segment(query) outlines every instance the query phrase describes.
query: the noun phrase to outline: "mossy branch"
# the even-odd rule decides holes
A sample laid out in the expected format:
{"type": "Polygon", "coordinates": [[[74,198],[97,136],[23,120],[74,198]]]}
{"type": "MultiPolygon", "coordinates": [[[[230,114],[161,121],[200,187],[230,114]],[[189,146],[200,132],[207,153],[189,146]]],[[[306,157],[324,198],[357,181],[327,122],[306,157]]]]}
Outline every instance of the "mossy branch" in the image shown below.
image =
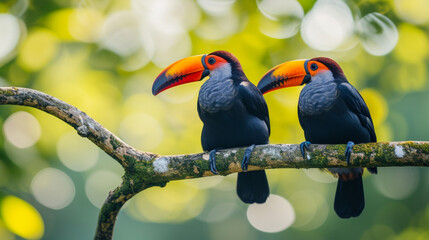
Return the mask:
{"type": "MultiPolygon", "coordinates": [[[[79,136],[86,137],[118,162],[125,170],[122,184],[109,194],[100,212],[95,239],[111,239],[115,222],[119,211],[125,202],[141,191],[153,186],[165,186],[167,181],[211,176],[208,161],[209,157],[208,153],[202,153],[187,155],[163,156],[152,153],[139,151],[128,145],[77,108],[47,94],[32,89],[8,87],[1,87],[0,92],[0,105],[19,105],[32,107],[42,110],[62,120],[77,130],[79,136]]],[[[346,164],[344,156],[345,145],[310,145],[306,160],[302,158],[298,144],[264,145],[257,146],[253,151],[249,166],[249,171],[263,169],[286,168],[322,168],[345,167],[420,166],[429,166],[429,142],[407,141],[409,142],[395,142],[358,144],[354,146],[350,164],[346,164]]],[[[245,148],[237,148],[218,151],[216,156],[217,168],[221,176],[241,171],[240,165],[245,148]]]]}

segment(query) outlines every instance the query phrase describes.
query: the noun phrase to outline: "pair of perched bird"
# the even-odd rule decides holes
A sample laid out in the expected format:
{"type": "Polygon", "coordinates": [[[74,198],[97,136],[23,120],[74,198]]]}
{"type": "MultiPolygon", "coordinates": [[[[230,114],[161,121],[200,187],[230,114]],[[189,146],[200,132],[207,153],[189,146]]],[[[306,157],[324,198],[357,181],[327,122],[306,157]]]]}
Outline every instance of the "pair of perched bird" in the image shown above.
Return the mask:
{"type": "MultiPolygon", "coordinates": [[[[155,95],[169,88],[186,83],[198,81],[210,76],[200,89],[197,106],[199,116],[204,124],[201,137],[202,146],[205,151],[210,151],[210,168],[213,173],[217,173],[215,159],[216,150],[236,147],[251,146],[246,149],[242,163],[243,172],[238,173],[237,186],[237,194],[244,203],[264,203],[269,195],[269,188],[267,178],[264,170],[246,172],[251,153],[255,145],[269,143],[270,125],[268,109],[263,94],[277,89],[306,84],[300,94],[298,106],[298,115],[301,126],[304,131],[306,141],[301,144],[301,151],[304,157],[306,149],[310,143],[319,144],[347,144],[346,157],[348,162],[354,143],[376,142],[376,137],[372,120],[368,109],[363,99],[357,90],[349,83],[339,65],[333,60],[326,58],[316,58],[286,62],[275,67],[266,73],[259,82],[257,87],[247,79],[237,58],[229,52],[217,51],[206,55],[193,56],[175,62],[159,74],[153,85],[152,91],[155,95]]],[[[342,218],[358,217],[364,209],[364,194],[362,180],[363,168],[328,169],[339,177],[334,204],[334,208],[338,216],[342,218]]],[[[369,172],[376,173],[376,168],[370,168],[369,172]]]]}

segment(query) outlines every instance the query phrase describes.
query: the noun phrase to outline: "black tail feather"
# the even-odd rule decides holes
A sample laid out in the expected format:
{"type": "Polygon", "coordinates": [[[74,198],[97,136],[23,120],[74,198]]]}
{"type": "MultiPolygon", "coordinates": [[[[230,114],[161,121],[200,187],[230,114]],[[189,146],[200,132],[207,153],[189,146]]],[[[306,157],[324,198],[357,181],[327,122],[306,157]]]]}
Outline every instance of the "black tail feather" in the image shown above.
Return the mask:
{"type": "Polygon", "coordinates": [[[342,180],[341,177],[338,181],[337,187],[334,204],[334,209],[338,216],[342,218],[346,218],[355,217],[359,216],[362,212],[365,206],[364,193],[362,179],[362,175],[360,173],[358,177],[352,180],[342,180]]]}
{"type": "Polygon", "coordinates": [[[269,187],[265,171],[263,170],[258,170],[260,171],[239,172],[237,180],[237,194],[242,201],[249,204],[256,203],[264,203],[269,195],[270,193],[269,187]]]}

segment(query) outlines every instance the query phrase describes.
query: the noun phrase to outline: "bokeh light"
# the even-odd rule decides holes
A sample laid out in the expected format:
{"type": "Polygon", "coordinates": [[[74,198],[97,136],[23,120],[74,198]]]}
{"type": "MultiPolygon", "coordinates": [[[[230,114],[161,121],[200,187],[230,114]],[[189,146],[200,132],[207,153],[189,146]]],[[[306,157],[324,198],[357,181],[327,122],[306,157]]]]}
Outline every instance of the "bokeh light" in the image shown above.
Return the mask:
{"type": "Polygon", "coordinates": [[[31,30],[22,45],[21,51],[19,52],[18,61],[19,65],[24,69],[28,71],[37,71],[45,67],[54,57],[58,50],[59,41],[54,32],[47,29],[41,28],[36,28],[31,30]]]}
{"type": "Polygon", "coordinates": [[[323,196],[319,193],[314,191],[298,191],[288,198],[294,208],[296,215],[296,219],[292,226],[297,229],[309,231],[319,228],[327,219],[330,207],[323,196]]]}
{"type": "Polygon", "coordinates": [[[284,38],[289,38],[295,35],[299,30],[301,20],[304,16],[304,11],[301,5],[298,1],[294,0],[279,1],[275,0],[264,0],[258,3],[258,8],[263,15],[261,15],[259,27],[261,32],[270,37],[275,38],[283,39],[284,38]]]}
{"type": "Polygon", "coordinates": [[[68,175],[61,171],[57,169],[53,168],[45,168],[37,173],[34,177],[31,183],[31,190],[36,200],[46,207],[53,209],[60,209],[64,208],[70,204],[74,198],[75,194],[75,187],[73,182],[68,175]]]}
{"type": "Polygon", "coordinates": [[[229,12],[232,8],[233,7],[236,0],[197,0],[198,5],[207,13],[211,15],[218,15],[216,16],[222,15],[226,12],[229,12]]]}
{"type": "Polygon", "coordinates": [[[103,17],[102,13],[94,9],[86,8],[77,9],[72,12],[70,16],[69,25],[69,29],[70,33],[74,38],[84,42],[96,42],[100,36],[101,26],[103,22],[103,17]]]}
{"type": "Polygon", "coordinates": [[[394,0],[394,9],[398,16],[407,21],[418,24],[424,24],[429,22],[429,16],[427,13],[427,9],[429,9],[429,2],[425,0],[394,0]]]}
{"type": "Polygon", "coordinates": [[[160,222],[182,222],[198,216],[202,211],[207,200],[206,192],[188,185],[182,181],[174,181],[167,184],[167,186],[161,189],[156,187],[150,188],[139,194],[134,197],[132,206],[129,206],[129,211],[127,212],[134,217],[143,221],[160,222]]]}
{"type": "Polygon", "coordinates": [[[234,191],[236,188],[237,173],[235,173],[223,177],[222,181],[219,183],[213,186],[214,189],[224,191],[234,191]]]}
{"type": "Polygon", "coordinates": [[[237,204],[233,202],[224,202],[216,204],[212,205],[213,204],[208,204],[204,210],[197,218],[205,222],[211,223],[223,221],[228,218],[233,214],[237,207],[237,204]]]}
{"type": "Polygon", "coordinates": [[[112,171],[108,170],[98,170],[90,175],[87,180],[85,186],[85,191],[88,198],[93,205],[100,208],[107,197],[109,192],[114,190],[121,182],[121,177],[116,173],[112,171]]]}
{"type": "Polygon", "coordinates": [[[5,87],[9,86],[9,84],[5,79],[0,77],[0,85],[1,87],[5,87]]]}
{"type": "Polygon", "coordinates": [[[374,183],[379,192],[385,196],[392,199],[404,199],[408,197],[413,194],[417,187],[419,182],[420,176],[418,169],[410,167],[391,167],[379,169],[379,173],[373,180],[374,183]]]}
{"type": "Polygon", "coordinates": [[[287,200],[280,196],[271,194],[267,199],[267,201],[263,204],[251,204],[248,208],[247,213],[247,217],[251,225],[260,231],[272,233],[277,232],[283,231],[289,227],[294,223],[295,219],[295,212],[293,207],[287,200]]]}
{"type": "Polygon", "coordinates": [[[30,147],[36,143],[39,139],[41,135],[41,130],[40,125],[36,118],[33,117],[30,113],[22,111],[14,113],[8,117],[4,123],[3,128],[4,133],[6,138],[14,145],[19,148],[26,148],[30,147]]]}
{"type": "Polygon", "coordinates": [[[429,233],[419,229],[415,228],[410,228],[408,229],[407,229],[402,232],[397,237],[397,239],[423,239],[428,239],[429,237],[429,233]]]}
{"type": "Polygon", "coordinates": [[[39,239],[43,237],[44,231],[44,225],[43,220],[39,213],[35,208],[25,201],[19,198],[12,196],[5,196],[1,201],[1,213],[2,219],[5,225],[10,231],[19,236],[26,239],[39,239]]]}
{"type": "Polygon", "coordinates": [[[0,66],[12,58],[17,53],[16,50],[18,46],[20,41],[26,33],[25,25],[21,21],[21,20],[10,14],[0,13],[0,66]]]}
{"type": "MultiPolygon", "coordinates": [[[[139,42],[144,45],[146,51],[149,52],[150,59],[158,66],[163,67],[170,65],[172,62],[190,55],[192,47],[192,43],[186,31],[196,26],[200,18],[200,13],[194,1],[188,0],[182,0],[178,1],[166,0],[152,0],[148,1],[136,0],[132,0],[131,6],[136,16],[144,16],[139,18],[137,31],[132,31],[140,34],[136,41],[142,40],[139,42]]],[[[123,38],[122,34],[117,37],[123,38]]]]}
{"type": "Polygon", "coordinates": [[[307,177],[317,182],[326,183],[330,183],[337,182],[337,178],[336,178],[331,174],[327,171],[322,171],[324,170],[313,168],[315,169],[304,169],[303,171],[307,177]]]}
{"type": "Polygon", "coordinates": [[[71,33],[70,32],[70,21],[74,19],[72,19],[72,15],[73,15],[75,10],[72,8],[63,8],[56,11],[52,11],[48,14],[47,15],[44,20],[44,25],[48,28],[53,31],[58,38],[64,41],[70,42],[75,40],[71,33]]]}
{"type": "Polygon", "coordinates": [[[167,107],[161,99],[149,94],[140,94],[142,93],[135,94],[131,94],[134,88],[134,91],[141,83],[138,81],[132,82],[131,80],[129,86],[127,86],[124,95],[130,90],[130,95],[124,102],[124,112],[126,115],[136,113],[140,113],[144,112],[149,114],[155,118],[160,120],[164,120],[165,115],[168,111],[167,107]]]}
{"type": "Polygon", "coordinates": [[[361,42],[365,50],[369,53],[373,55],[380,56],[388,54],[389,52],[393,50],[397,43],[399,38],[397,29],[393,22],[385,16],[379,13],[370,13],[358,21],[356,30],[358,31],[361,38],[361,42]]]}
{"type": "Polygon", "coordinates": [[[14,15],[17,16],[21,16],[25,13],[28,8],[29,4],[29,0],[16,0],[11,2],[13,2],[13,5],[11,7],[9,12],[14,15]]]}
{"type": "MultiPolygon", "coordinates": [[[[223,11],[221,15],[212,16],[208,16],[202,20],[202,22],[196,27],[195,32],[198,36],[204,39],[211,40],[223,40],[229,37],[239,30],[240,26],[240,20],[238,16],[231,10],[227,11],[223,11]]],[[[218,49],[213,49],[216,50],[218,49]]]]}
{"type": "Polygon", "coordinates": [[[60,139],[57,144],[57,153],[60,160],[65,166],[72,170],[77,171],[84,171],[89,169],[95,165],[97,161],[99,154],[99,149],[93,144],[88,140],[79,136],[74,130],[63,135],[60,139]]]}
{"type": "Polygon", "coordinates": [[[187,184],[196,188],[203,189],[207,189],[213,187],[214,187],[219,184],[224,180],[224,177],[222,176],[214,176],[210,177],[206,177],[199,179],[190,179],[184,182],[187,184]]]}
{"type": "Polygon", "coordinates": [[[101,32],[100,45],[105,48],[121,56],[126,57],[132,55],[140,49],[142,44],[140,40],[140,34],[139,36],[140,27],[137,16],[131,11],[122,11],[111,14],[107,17],[102,27],[101,32]]]}
{"type": "Polygon", "coordinates": [[[423,89],[427,83],[427,69],[424,63],[404,63],[402,64],[393,64],[387,68],[387,70],[381,77],[381,82],[383,86],[387,89],[394,90],[398,92],[407,93],[413,91],[419,91],[423,89]]]}
{"type": "Polygon", "coordinates": [[[20,148],[7,141],[4,142],[5,151],[9,159],[15,164],[25,169],[31,169],[34,175],[35,171],[36,171],[48,166],[48,165],[41,156],[40,152],[39,151],[35,146],[26,148],[20,148]]]}
{"type": "Polygon", "coordinates": [[[190,56],[192,51],[192,44],[190,36],[186,33],[179,32],[175,33],[164,33],[157,31],[153,31],[155,46],[156,50],[153,59],[152,58],[153,63],[160,67],[168,67],[171,63],[186,57],[190,56]]]}
{"type": "Polygon", "coordinates": [[[362,239],[370,240],[387,239],[395,239],[396,235],[394,231],[389,226],[383,225],[378,225],[379,224],[372,226],[372,227],[364,232],[362,236],[362,239]]]}
{"type": "Polygon", "coordinates": [[[167,34],[176,33],[181,33],[193,28],[198,24],[200,17],[200,13],[195,2],[191,0],[132,0],[131,2],[133,10],[144,16],[145,19],[153,29],[167,34]]]}
{"type": "Polygon", "coordinates": [[[428,56],[429,48],[429,41],[427,33],[416,27],[412,25],[403,23],[399,27],[399,32],[401,37],[399,38],[398,45],[394,51],[394,56],[399,60],[409,63],[421,63],[428,56]]]}
{"type": "Polygon", "coordinates": [[[14,240],[15,238],[13,234],[9,231],[7,229],[4,225],[0,219],[0,239],[5,240],[14,240]]]}
{"type": "Polygon", "coordinates": [[[259,235],[254,231],[251,230],[249,224],[245,221],[240,220],[235,218],[233,218],[222,222],[223,223],[211,223],[209,226],[210,228],[208,232],[211,239],[236,239],[257,240],[259,235]]]}
{"type": "Polygon", "coordinates": [[[120,137],[129,144],[133,146],[138,149],[143,149],[146,151],[150,151],[156,147],[160,144],[163,138],[163,131],[158,120],[147,114],[141,113],[137,113],[126,117],[120,124],[120,137]]]}
{"type": "Polygon", "coordinates": [[[348,6],[345,2],[337,0],[321,0],[316,2],[311,11],[306,14],[301,25],[301,35],[306,44],[315,49],[323,51],[330,51],[339,47],[351,38],[354,31],[354,21],[352,13],[348,6]]]}
{"type": "Polygon", "coordinates": [[[388,105],[386,101],[383,96],[380,93],[373,89],[367,88],[369,89],[364,89],[360,90],[360,92],[367,105],[371,115],[375,128],[380,125],[385,121],[388,114],[388,105]]]}
{"type": "MultiPolygon", "coordinates": [[[[225,0],[79,0],[75,1],[57,0],[36,1],[22,0],[0,1],[0,85],[32,88],[47,93],[79,108],[133,147],[163,155],[201,153],[201,123],[196,108],[198,92],[203,81],[174,88],[155,96],[150,93],[153,81],[163,68],[184,57],[220,50],[230,51],[239,59],[248,78],[254,83],[269,69],[284,61],[317,57],[330,57],[339,63],[349,80],[360,92],[369,107],[375,126],[378,141],[427,140],[429,116],[423,105],[428,102],[429,22],[427,0],[352,1],[334,0],[261,0],[247,1],[225,0]]],[[[366,207],[361,217],[345,220],[337,219],[332,206],[337,178],[319,169],[279,169],[267,171],[271,192],[287,199],[296,215],[286,230],[273,234],[258,230],[245,220],[247,207],[236,196],[236,174],[170,182],[163,188],[150,188],[128,201],[123,211],[133,218],[120,217],[115,232],[115,237],[143,236],[155,240],[176,238],[239,239],[336,239],[344,235],[354,239],[378,239],[388,237],[402,239],[428,239],[429,208],[424,201],[428,193],[429,179],[424,168],[380,168],[377,176],[369,175],[364,179],[366,207]]],[[[70,239],[87,239],[93,233],[97,212],[109,192],[120,184],[122,170],[118,164],[86,139],[80,137],[69,125],[41,111],[14,106],[4,106],[0,112],[0,121],[3,132],[0,142],[0,201],[13,193],[41,210],[47,231],[42,230],[44,239],[62,239],[65,233],[70,239]],[[77,191],[76,198],[60,211],[53,210],[67,205],[64,195],[53,197],[48,207],[37,199],[33,185],[37,187],[40,200],[50,196],[56,191],[62,195],[61,180],[77,191]],[[59,166],[68,168],[50,175],[42,172],[59,166]]],[[[297,115],[297,103],[302,86],[265,94],[270,113],[271,130],[270,143],[299,143],[305,140],[297,115]]],[[[0,239],[26,239],[8,227],[2,214],[0,218],[0,239]]],[[[271,210],[263,211],[269,216],[271,210]]]]}

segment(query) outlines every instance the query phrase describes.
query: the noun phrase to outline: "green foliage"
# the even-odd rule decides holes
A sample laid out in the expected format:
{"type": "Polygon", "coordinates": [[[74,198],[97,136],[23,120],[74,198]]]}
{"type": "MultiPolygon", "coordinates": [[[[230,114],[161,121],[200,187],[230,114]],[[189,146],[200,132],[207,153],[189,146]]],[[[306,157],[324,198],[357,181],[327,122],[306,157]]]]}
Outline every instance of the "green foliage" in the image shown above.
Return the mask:
{"type": "MultiPolygon", "coordinates": [[[[0,84],[6,86],[30,87],[47,93],[78,107],[135,148],[160,154],[188,154],[202,151],[200,144],[201,123],[198,117],[195,104],[200,83],[177,87],[155,97],[151,95],[152,82],[164,67],[184,57],[220,50],[230,51],[239,59],[248,78],[255,84],[264,73],[274,66],[288,60],[326,56],[339,62],[350,82],[360,90],[370,109],[379,141],[428,140],[429,122],[428,58],[429,51],[427,1],[346,1],[353,28],[365,15],[377,12],[387,17],[371,16],[368,29],[347,31],[343,25],[330,24],[330,28],[340,27],[332,40],[321,38],[315,43],[303,36],[306,29],[300,28],[304,14],[315,14],[319,2],[302,0],[296,5],[266,5],[269,1],[157,1],[119,1],[70,1],[56,0],[38,1],[8,0],[0,3],[0,15],[18,23],[8,34],[17,34],[16,45],[7,50],[4,44],[0,49],[11,52],[6,56],[0,55],[0,84]],[[336,45],[332,45],[343,32],[348,38],[336,45]],[[395,31],[400,35],[396,44],[395,31]],[[391,21],[396,28],[389,28],[391,21]]],[[[392,180],[385,177],[391,168],[381,168],[378,175],[364,178],[366,207],[361,217],[349,220],[340,220],[331,209],[336,185],[313,172],[298,170],[267,170],[272,192],[290,200],[296,211],[296,224],[279,233],[265,233],[254,228],[247,222],[245,208],[234,194],[235,176],[175,182],[140,194],[128,204],[118,223],[116,235],[117,239],[190,239],[292,239],[309,238],[336,239],[346,235],[351,239],[393,239],[424,238],[428,236],[429,214],[428,206],[429,182],[427,169],[404,169],[402,177],[392,180]],[[399,192],[395,180],[412,189],[403,195],[386,195],[379,186],[394,185],[385,191],[399,192]],[[302,199],[303,192],[322,198],[302,199]],[[301,204],[307,201],[319,207],[314,209],[301,204]],[[230,204],[229,212],[222,207],[222,203],[230,204]],[[320,208],[328,209],[323,216],[320,208]]],[[[3,131],[0,137],[0,194],[18,196],[36,208],[44,220],[44,239],[87,239],[93,236],[99,204],[90,197],[94,191],[87,183],[90,178],[105,170],[118,178],[123,172],[108,156],[93,149],[75,149],[71,141],[68,146],[76,151],[60,152],[58,144],[72,129],[60,121],[42,112],[19,107],[1,106],[0,121],[3,131]],[[39,172],[48,167],[59,169],[72,179],[75,188],[70,205],[58,210],[52,210],[35,197],[32,181],[39,172]],[[20,123],[32,129],[41,128],[40,136],[19,132],[20,126],[7,121],[13,112],[28,111],[36,121],[22,119],[20,123]],[[77,172],[67,167],[67,161],[74,158],[96,159],[88,168],[77,172]],[[34,144],[22,147],[21,143],[28,140],[34,144]]],[[[295,112],[300,88],[294,88],[267,94],[272,130],[270,143],[298,143],[305,140],[295,112]]],[[[13,239],[15,232],[3,224],[8,216],[0,216],[0,239],[13,239]]],[[[109,182],[108,178],[98,178],[98,182],[109,182]]],[[[10,35],[0,33],[0,41],[10,35]]],[[[102,191],[106,197],[111,187],[102,191]]],[[[321,167],[327,159],[320,159],[321,167]]]]}

